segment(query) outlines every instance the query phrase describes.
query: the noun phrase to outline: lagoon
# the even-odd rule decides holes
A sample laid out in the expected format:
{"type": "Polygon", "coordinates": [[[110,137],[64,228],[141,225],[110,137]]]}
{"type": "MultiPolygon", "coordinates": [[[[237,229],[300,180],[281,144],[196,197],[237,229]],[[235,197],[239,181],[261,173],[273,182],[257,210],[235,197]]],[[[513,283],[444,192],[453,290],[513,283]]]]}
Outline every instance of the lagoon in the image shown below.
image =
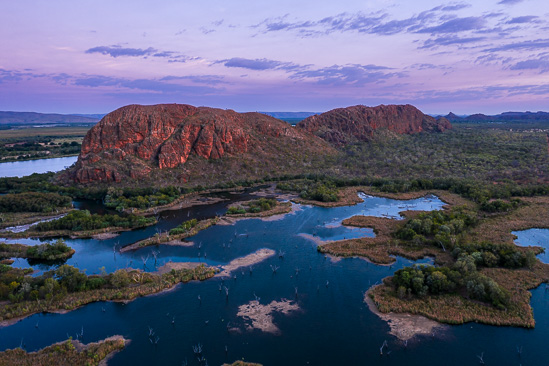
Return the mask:
{"type": "MultiPolygon", "coordinates": [[[[35,350],[75,335],[83,327],[85,332],[84,343],[96,341],[117,333],[132,340],[130,345],[111,359],[108,365],[148,364],[153,365],[179,365],[187,359],[189,365],[199,365],[191,347],[201,342],[208,364],[217,365],[239,359],[270,365],[453,365],[478,364],[477,354],[484,352],[485,363],[495,365],[540,365],[549,360],[549,350],[544,345],[549,335],[548,293],[540,289],[534,290],[532,300],[537,326],[532,330],[516,328],[487,326],[474,323],[445,328],[433,335],[414,338],[406,346],[388,333],[388,325],[371,312],[363,301],[364,292],[396,270],[415,262],[398,257],[392,266],[378,266],[359,258],[333,259],[316,251],[316,242],[299,235],[306,234],[324,240],[338,239],[349,236],[374,235],[371,231],[356,232],[339,224],[344,219],[357,214],[399,217],[399,211],[416,209],[425,210],[440,209],[444,203],[432,196],[409,201],[401,201],[361,195],[365,202],[352,206],[332,208],[303,206],[279,220],[244,219],[228,226],[213,226],[188,239],[196,244],[190,247],[159,246],[126,253],[113,253],[113,244],[122,246],[154,234],[156,227],[122,233],[118,238],[101,241],[91,239],[66,241],[78,252],[67,262],[94,274],[102,266],[109,272],[124,267],[132,260],[135,267],[151,271],[156,269],[151,256],[144,267],[141,259],[155,250],[159,251],[157,266],[169,261],[202,261],[217,266],[264,248],[285,252],[284,258],[274,256],[254,265],[251,273],[247,267],[235,272],[236,278],[219,278],[179,285],[175,290],[135,300],[127,304],[115,303],[94,303],[65,314],[37,314],[0,330],[0,350],[18,347],[22,340],[28,351],[35,350]],[[274,310],[270,315],[279,332],[271,333],[249,328],[252,322],[238,315],[239,308],[255,300],[257,296],[261,305],[287,302],[299,308],[286,314],[274,310]],[[156,346],[149,341],[149,326],[160,339],[156,346]],[[379,355],[379,348],[386,339],[391,353],[379,355]],[[220,289],[220,285],[230,288],[229,298],[220,289]],[[524,346],[521,358],[517,355],[516,346],[524,346]],[[279,266],[276,274],[270,266],[279,266]]],[[[230,200],[212,205],[163,212],[157,227],[165,230],[193,217],[204,218],[223,213],[230,200]]],[[[415,263],[432,263],[429,258],[415,263]]]]}

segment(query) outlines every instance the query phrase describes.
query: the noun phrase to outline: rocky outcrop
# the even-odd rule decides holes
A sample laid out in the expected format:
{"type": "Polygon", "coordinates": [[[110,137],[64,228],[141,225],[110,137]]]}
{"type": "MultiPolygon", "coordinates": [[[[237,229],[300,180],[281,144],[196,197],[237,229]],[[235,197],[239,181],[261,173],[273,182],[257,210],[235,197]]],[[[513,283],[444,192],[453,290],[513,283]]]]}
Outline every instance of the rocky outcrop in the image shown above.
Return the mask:
{"type": "MultiPolygon", "coordinates": [[[[100,182],[121,182],[128,178],[137,179],[146,178],[159,169],[185,168],[187,161],[194,156],[209,160],[225,157],[247,155],[256,160],[268,160],[271,154],[280,154],[280,151],[290,151],[289,146],[299,146],[305,153],[316,154],[331,149],[325,142],[302,130],[294,128],[285,122],[260,113],[238,113],[231,110],[225,110],[176,104],[165,104],[148,106],[132,105],[121,108],[107,115],[89,131],[83,141],[81,153],[75,166],[70,172],[71,180],[81,183],[100,182]]],[[[289,160],[296,160],[294,156],[289,160]]]]}
{"type": "Polygon", "coordinates": [[[335,109],[322,114],[309,117],[298,123],[297,127],[318,136],[336,146],[342,146],[346,144],[372,139],[376,130],[385,129],[398,134],[411,134],[425,131],[434,132],[442,132],[453,127],[445,117],[436,119],[423,113],[412,105],[382,105],[375,107],[358,106],[335,109]]]}

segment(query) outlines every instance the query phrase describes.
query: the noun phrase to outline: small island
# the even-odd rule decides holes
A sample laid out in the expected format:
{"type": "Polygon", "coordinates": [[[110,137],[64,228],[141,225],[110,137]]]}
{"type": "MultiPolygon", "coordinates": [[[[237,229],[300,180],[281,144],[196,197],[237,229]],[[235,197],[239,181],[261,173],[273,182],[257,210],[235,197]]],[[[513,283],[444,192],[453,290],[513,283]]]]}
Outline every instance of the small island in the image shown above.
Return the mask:
{"type": "Polygon", "coordinates": [[[35,352],[27,352],[21,348],[12,349],[0,352],[0,364],[7,366],[13,365],[14,366],[50,365],[69,366],[87,366],[105,364],[105,362],[117,352],[125,348],[130,341],[121,336],[117,335],[105,339],[101,341],[87,344],[82,344],[80,341],[71,339],[51,345],[35,352]]]}

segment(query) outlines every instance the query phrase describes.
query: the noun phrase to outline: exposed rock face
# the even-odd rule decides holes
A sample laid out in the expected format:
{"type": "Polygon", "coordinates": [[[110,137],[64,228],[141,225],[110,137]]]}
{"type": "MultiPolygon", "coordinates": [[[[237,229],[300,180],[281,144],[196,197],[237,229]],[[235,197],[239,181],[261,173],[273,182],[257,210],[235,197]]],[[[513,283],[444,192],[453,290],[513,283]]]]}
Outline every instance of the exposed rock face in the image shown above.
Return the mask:
{"type": "Polygon", "coordinates": [[[400,134],[411,134],[424,131],[441,132],[452,127],[449,121],[445,118],[436,119],[423,113],[412,105],[382,105],[375,107],[357,106],[335,109],[322,114],[309,117],[298,123],[297,127],[316,135],[336,146],[340,146],[350,143],[371,140],[376,129],[385,129],[400,134]]]}
{"type": "Polygon", "coordinates": [[[194,155],[207,159],[218,159],[222,157],[249,154],[256,156],[268,155],[269,151],[281,147],[272,145],[294,143],[298,142],[306,150],[330,149],[323,141],[280,120],[258,113],[238,113],[231,110],[225,110],[176,104],[147,106],[135,105],[126,106],[108,114],[95,126],[90,130],[84,139],[80,156],[75,167],[70,173],[73,180],[80,183],[122,181],[127,178],[137,179],[146,177],[157,169],[164,169],[184,166],[190,156],[194,155]]]}

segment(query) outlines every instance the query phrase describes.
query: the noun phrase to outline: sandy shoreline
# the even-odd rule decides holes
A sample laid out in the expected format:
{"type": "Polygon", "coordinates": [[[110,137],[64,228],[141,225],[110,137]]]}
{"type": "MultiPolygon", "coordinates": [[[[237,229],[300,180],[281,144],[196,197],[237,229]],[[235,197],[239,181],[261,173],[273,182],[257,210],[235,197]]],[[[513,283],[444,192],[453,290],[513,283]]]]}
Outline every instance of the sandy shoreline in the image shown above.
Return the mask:
{"type": "Polygon", "coordinates": [[[403,341],[407,341],[417,335],[430,335],[436,330],[448,327],[448,326],[429,319],[423,316],[403,313],[381,313],[370,296],[369,297],[369,289],[364,296],[364,301],[372,312],[388,323],[390,329],[389,333],[403,341]]]}
{"type": "Polygon", "coordinates": [[[200,266],[201,265],[206,265],[205,263],[197,262],[168,262],[162,266],[158,268],[157,273],[162,274],[167,273],[172,271],[170,270],[194,269],[200,266]]]}
{"type": "Polygon", "coordinates": [[[275,251],[271,249],[266,248],[262,248],[255,252],[247,255],[243,257],[237,258],[225,265],[221,266],[221,272],[216,275],[216,277],[229,277],[232,272],[237,270],[243,267],[248,267],[257,263],[259,263],[270,257],[275,256],[275,251]]]}
{"type": "Polygon", "coordinates": [[[101,240],[111,239],[116,237],[120,235],[120,233],[118,232],[108,232],[106,233],[102,233],[96,234],[91,236],[92,239],[101,240]]]}

